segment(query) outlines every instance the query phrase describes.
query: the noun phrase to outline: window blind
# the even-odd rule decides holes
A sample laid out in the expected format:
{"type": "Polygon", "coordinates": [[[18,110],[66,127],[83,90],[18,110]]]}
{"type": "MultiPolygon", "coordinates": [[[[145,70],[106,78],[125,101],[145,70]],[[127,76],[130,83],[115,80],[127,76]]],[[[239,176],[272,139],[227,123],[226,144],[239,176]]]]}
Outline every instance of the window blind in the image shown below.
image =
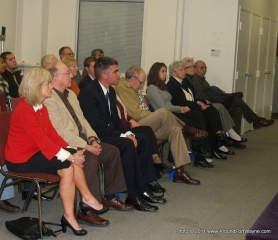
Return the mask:
{"type": "Polygon", "coordinates": [[[83,62],[85,58],[91,55],[91,51],[96,48],[100,48],[104,50],[105,56],[113,57],[119,62],[120,70],[123,74],[131,65],[141,65],[142,34],[143,26],[143,17],[144,5],[143,1],[86,1],[81,0],[79,8],[78,40],[77,55],[79,68],[83,70],[83,62]]]}

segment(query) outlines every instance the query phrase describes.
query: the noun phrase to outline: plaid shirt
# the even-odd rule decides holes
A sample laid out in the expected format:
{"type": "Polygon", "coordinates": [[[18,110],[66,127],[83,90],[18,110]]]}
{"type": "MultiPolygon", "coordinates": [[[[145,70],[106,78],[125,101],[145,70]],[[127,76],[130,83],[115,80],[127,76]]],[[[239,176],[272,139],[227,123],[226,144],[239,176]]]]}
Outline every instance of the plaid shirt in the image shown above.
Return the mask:
{"type": "Polygon", "coordinates": [[[140,91],[137,93],[139,97],[139,105],[142,110],[145,110],[150,112],[150,110],[145,101],[144,97],[140,91]]]}
{"type": "Polygon", "coordinates": [[[8,100],[8,99],[12,98],[11,97],[9,94],[9,86],[7,81],[3,79],[1,75],[0,76],[0,93],[3,93],[4,95],[4,96],[6,103],[7,109],[9,109],[8,102],[7,104],[8,100]]]}

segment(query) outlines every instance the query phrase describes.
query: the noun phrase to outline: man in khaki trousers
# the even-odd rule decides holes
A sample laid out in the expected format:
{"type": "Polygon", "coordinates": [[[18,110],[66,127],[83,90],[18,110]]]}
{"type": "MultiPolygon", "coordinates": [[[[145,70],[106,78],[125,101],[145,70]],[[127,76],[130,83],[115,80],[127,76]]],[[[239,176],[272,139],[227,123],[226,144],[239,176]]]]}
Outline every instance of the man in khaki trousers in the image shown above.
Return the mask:
{"type": "Polygon", "coordinates": [[[170,111],[165,108],[158,109],[154,112],[150,112],[140,91],[140,89],[144,86],[146,75],[142,68],[138,66],[132,66],[127,70],[125,78],[120,79],[119,83],[116,90],[117,93],[121,99],[127,110],[128,115],[137,121],[141,126],[150,126],[153,130],[157,139],[169,140],[176,168],[176,172],[173,181],[176,182],[181,182],[189,184],[200,185],[200,180],[192,179],[184,169],[184,165],[189,164],[190,161],[186,144],[183,136],[184,132],[194,138],[204,138],[207,133],[203,131],[186,126],[184,122],[175,117],[170,111]]]}

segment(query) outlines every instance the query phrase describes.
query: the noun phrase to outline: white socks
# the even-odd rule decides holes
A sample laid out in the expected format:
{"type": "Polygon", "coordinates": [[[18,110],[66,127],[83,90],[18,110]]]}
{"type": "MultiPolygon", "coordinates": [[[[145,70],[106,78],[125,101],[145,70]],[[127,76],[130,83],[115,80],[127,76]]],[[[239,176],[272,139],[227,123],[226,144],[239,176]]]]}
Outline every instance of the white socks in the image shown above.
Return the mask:
{"type": "Polygon", "coordinates": [[[237,141],[241,141],[241,137],[242,136],[238,135],[232,128],[228,130],[229,136],[233,139],[237,141]]]}
{"type": "Polygon", "coordinates": [[[229,151],[223,144],[222,146],[218,148],[220,150],[224,152],[228,152],[229,151]]]}

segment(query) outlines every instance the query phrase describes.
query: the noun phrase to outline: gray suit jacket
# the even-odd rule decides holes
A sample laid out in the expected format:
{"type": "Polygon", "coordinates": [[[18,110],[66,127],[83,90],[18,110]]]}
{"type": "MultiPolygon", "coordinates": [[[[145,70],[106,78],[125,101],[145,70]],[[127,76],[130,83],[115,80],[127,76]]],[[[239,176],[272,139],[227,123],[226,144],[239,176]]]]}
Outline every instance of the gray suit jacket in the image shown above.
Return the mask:
{"type": "MultiPolygon", "coordinates": [[[[52,89],[52,97],[45,99],[44,104],[48,110],[50,119],[54,127],[60,136],[72,147],[78,148],[83,148],[86,146],[87,142],[79,136],[78,128],[75,122],[70,113],[61,99],[56,92],[52,89]]],[[[78,101],[76,95],[72,91],[68,89],[69,91],[68,99],[75,112],[82,127],[82,132],[87,138],[93,136],[97,137],[96,133],[91,127],[87,121],[84,117],[78,101]]]]}

